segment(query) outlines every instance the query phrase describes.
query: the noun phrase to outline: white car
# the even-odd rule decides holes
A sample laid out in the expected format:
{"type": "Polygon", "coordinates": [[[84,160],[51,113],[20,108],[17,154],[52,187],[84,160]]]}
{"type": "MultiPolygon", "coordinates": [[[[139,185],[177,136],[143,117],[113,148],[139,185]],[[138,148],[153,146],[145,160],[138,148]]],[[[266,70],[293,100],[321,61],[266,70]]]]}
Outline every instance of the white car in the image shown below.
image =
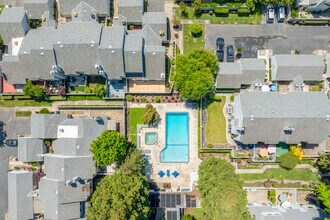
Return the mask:
{"type": "Polygon", "coordinates": [[[272,23],[274,22],[275,12],[273,5],[268,5],[267,8],[267,23],[272,23]]]}

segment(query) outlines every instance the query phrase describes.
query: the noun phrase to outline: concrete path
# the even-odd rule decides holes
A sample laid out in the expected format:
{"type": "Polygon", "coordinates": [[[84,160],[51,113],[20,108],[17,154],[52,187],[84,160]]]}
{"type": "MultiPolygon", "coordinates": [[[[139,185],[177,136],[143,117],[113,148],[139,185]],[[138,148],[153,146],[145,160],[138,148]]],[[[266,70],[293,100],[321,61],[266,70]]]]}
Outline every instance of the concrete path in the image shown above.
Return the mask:
{"type": "MultiPolygon", "coordinates": [[[[264,173],[264,172],[266,169],[281,168],[279,165],[265,165],[260,169],[236,169],[235,173],[236,172],[238,174],[247,174],[260,173],[264,173]]],[[[315,173],[319,175],[319,174],[318,170],[311,165],[307,164],[300,164],[295,167],[295,168],[300,169],[309,169],[315,173]]]]}

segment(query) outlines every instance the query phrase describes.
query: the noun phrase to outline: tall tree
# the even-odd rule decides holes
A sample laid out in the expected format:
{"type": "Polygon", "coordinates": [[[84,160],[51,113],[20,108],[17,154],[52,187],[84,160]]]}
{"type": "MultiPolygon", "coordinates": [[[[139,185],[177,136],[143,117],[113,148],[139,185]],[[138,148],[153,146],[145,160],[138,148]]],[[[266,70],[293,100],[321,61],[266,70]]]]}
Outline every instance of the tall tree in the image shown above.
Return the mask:
{"type": "Polygon", "coordinates": [[[191,100],[196,101],[203,97],[211,91],[212,91],[214,83],[214,77],[218,71],[218,62],[216,56],[210,52],[202,49],[198,49],[193,51],[187,55],[182,55],[178,57],[177,62],[177,72],[175,76],[175,88],[179,91],[182,98],[191,100]]]}
{"type": "Polygon", "coordinates": [[[324,205],[325,209],[329,214],[330,212],[330,186],[323,183],[321,183],[316,189],[317,197],[320,202],[324,205]]]}
{"type": "Polygon", "coordinates": [[[91,205],[87,211],[87,216],[89,220],[116,220],[120,219],[135,220],[148,220],[150,210],[148,197],[149,193],[149,186],[144,168],[146,166],[145,161],[140,151],[134,149],[117,171],[112,175],[104,177],[97,187],[91,199],[91,205]]]}
{"type": "Polygon", "coordinates": [[[329,173],[330,171],[330,153],[326,153],[326,154],[321,155],[317,163],[317,165],[319,169],[322,173],[329,173]]]}
{"type": "Polygon", "coordinates": [[[180,12],[182,16],[186,16],[186,8],[187,8],[186,4],[182,1],[179,3],[179,6],[180,12]]]}
{"type": "Polygon", "coordinates": [[[157,108],[154,108],[151,104],[147,104],[145,110],[143,114],[143,122],[146,124],[152,125],[156,125],[158,118],[159,120],[159,115],[156,109],[157,108]]]}
{"type": "Polygon", "coordinates": [[[115,131],[105,131],[95,140],[93,142],[91,146],[91,150],[93,154],[94,159],[96,162],[98,166],[106,166],[112,164],[116,162],[120,164],[123,160],[128,152],[130,145],[126,139],[117,132],[115,131]]]}
{"type": "Polygon", "coordinates": [[[250,219],[248,211],[246,207],[247,203],[246,192],[242,189],[243,185],[238,176],[234,171],[234,167],[229,163],[221,159],[210,157],[202,162],[199,168],[199,173],[198,188],[202,197],[201,209],[204,220],[216,220],[218,219],[227,220],[233,219],[238,220],[243,220],[250,219]]]}

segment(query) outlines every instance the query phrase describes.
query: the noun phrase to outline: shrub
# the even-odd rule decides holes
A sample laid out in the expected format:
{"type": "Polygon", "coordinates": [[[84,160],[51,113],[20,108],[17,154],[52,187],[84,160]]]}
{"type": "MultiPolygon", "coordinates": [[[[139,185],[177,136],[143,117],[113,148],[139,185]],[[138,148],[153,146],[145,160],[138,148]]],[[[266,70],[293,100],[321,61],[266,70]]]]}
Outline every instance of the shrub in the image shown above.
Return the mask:
{"type": "Polygon", "coordinates": [[[217,14],[228,14],[229,12],[229,11],[228,7],[218,7],[214,9],[214,12],[217,14]]]}
{"type": "Polygon", "coordinates": [[[158,119],[159,119],[159,115],[156,110],[156,108],[154,108],[151,104],[147,104],[143,115],[143,120],[144,124],[156,125],[154,124],[156,124],[158,119]]]}
{"type": "Polygon", "coordinates": [[[211,4],[210,2],[210,7],[215,8],[221,5],[217,4],[219,3],[212,2],[211,4]]]}
{"type": "Polygon", "coordinates": [[[94,94],[99,97],[102,97],[106,95],[106,89],[104,85],[100,84],[98,84],[93,91],[94,94]]]}
{"type": "Polygon", "coordinates": [[[131,95],[126,95],[126,100],[130,102],[134,101],[134,97],[131,95]]]}
{"type": "Polygon", "coordinates": [[[135,28],[134,25],[130,25],[129,28],[131,30],[133,30],[135,28]]]}
{"type": "Polygon", "coordinates": [[[301,161],[303,158],[304,153],[303,152],[300,147],[299,147],[295,145],[296,146],[290,146],[290,150],[293,154],[294,155],[301,161]]]}
{"type": "Polygon", "coordinates": [[[214,145],[210,143],[206,146],[209,148],[213,148],[214,146],[214,145]]]}
{"type": "Polygon", "coordinates": [[[250,13],[250,9],[248,8],[239,8],[238,11],[239,14],[249,14],[250,13]]]}
{"type": "Polygon", "coordinates": [[[49,114],[49,110],[46,108],[42,108],[39,112],[39,114],[49,114]]]}
{"type": "Polygon", "coordinates": [[[190,25],[191,34],[196,37],[201,36],[201,35],[203,31],[203,26],[201,24],[197,23],[194,23],[190,25]]]}
{"type": "Polygon", "coordinates": [[[233,102],[234,102],[235,96],[233,95],[230,96],[230,101],[233,102]]]}
{"type": "Polygon", "coordinates": [[[298,162],[298,158],[291,152],[289,152],[279,157],[280,165],[283,168],[289,170],[293,169],[297,164],[298,162]]]}
{"type": "Polygon", "coordinates": [[[4,45],[3,46],[3,41],[1,35],[0,36],[0,51],[2,49],[4,45]]]}
{"type": "Polygon", "coordinates": [[[215,13],[211,10],[207,13],[209,13],[209,15],[213,15],[215,13]]]}
{"type": "Polygon", "coordinates": [[[157,96],[155,99],[155,100],[158,104],[161,100],[159,99],[161,98],[157,96]]]}
{"type": "Polygon", "coordinates": [[[145,97],[141,97],[141,102],[144,102],[142,103],[146,102],[146,98],[145,97]]]}
{"type": "Polygon", "coordinates": [[[33,85],[32,81],[28,80],[27,84],[23,87],[23,92],[25,96],[30,96],[34,98],[39,99],[44,98],[44,97],[46,94],[46,89],[42,86],[37,85],[33,85]]]}
{"type": "Polygon", "coordinates": [[[208,3],[201,3],[201,7],[205,7],[206,8],[210,7],[210,4],[208,3]]]}

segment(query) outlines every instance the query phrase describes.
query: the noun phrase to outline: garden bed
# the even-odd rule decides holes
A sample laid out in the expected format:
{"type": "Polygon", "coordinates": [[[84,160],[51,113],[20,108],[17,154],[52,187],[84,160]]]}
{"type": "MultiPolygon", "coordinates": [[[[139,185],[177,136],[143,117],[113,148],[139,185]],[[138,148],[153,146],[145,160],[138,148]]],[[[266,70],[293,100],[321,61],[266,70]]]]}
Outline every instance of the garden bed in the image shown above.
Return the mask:
{"type": "Polygon", "coordinates": [[[176,94],[169,96],[148,96],[130,95],[126,95],[126,100],[130,102],[139,103],[178,103],[182,102],[181,98],[176,94]]]}

